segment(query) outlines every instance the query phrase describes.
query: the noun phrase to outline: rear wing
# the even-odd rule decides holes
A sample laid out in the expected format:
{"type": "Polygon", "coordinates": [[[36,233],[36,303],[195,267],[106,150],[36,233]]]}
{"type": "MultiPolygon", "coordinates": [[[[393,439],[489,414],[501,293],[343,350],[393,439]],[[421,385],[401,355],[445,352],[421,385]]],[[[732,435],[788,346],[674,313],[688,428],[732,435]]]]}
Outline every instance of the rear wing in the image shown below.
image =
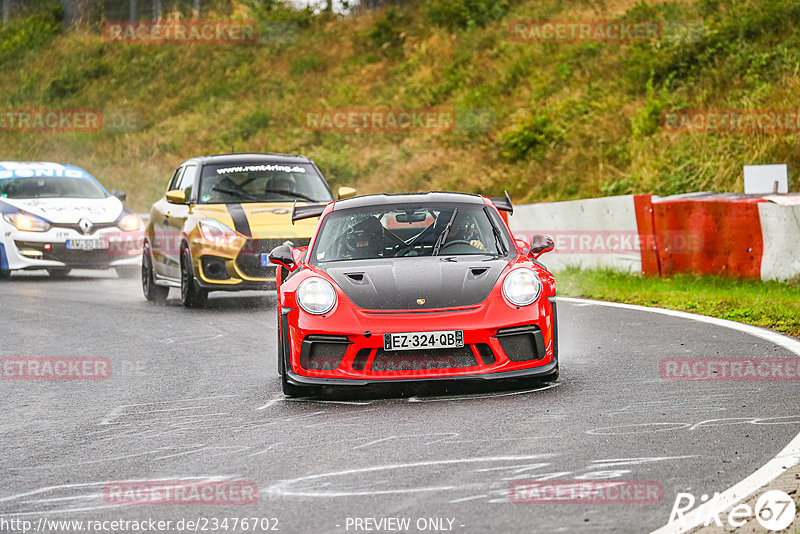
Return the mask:
{"type": "Polygon", "coordinates": [[[320,216],[327,207],[328,203],[314,203],[298,206],[296,200],[293,205],[292,218],[293,225],[296,221],[320,216]]]}
{"type": "Polygon", "coordinates": [[[489,199],[494,205],[498,210],[507,212],[513,215],[514,209],[510,198],[507,191],[505,191],[505,197],[489,197],[489,199]]]}

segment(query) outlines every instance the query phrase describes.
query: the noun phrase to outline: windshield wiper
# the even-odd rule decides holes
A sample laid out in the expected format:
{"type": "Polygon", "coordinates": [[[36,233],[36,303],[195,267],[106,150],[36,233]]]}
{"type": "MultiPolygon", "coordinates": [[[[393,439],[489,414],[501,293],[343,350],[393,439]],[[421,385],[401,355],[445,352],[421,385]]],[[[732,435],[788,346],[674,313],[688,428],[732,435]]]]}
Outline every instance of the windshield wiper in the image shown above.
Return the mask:
{"type": "Polygon", "coordinates": [[[498,249],[502,253],[499,255],[505,256],[508,252],[502,240],[501,234],[498,228],[492,223],[492,228],[496,243],[498,245],[498,249]]]}
{"type": "Polygon", "coordinates": [[[268,193],[274,193],[283,194],[289,196],[306,200],[312,202],[318,202],[313,198],[303,194],[288,190],[267,189],[263,192],[268,193]]]}
{"type": "Polygon", "coordinates": [[[433,247],[432,256],[437,256],[443,244],[447,237],[452,226],[457,213],[458,213],[458,208],[455,208],[451,217],[449,221],[437,239],[433,247]]]}
{"type": "Polygon", "coordinates": [[[214,186],[211,190],[215,191],[235,196],[244,196],[252,200],[257,201],[261,199],[253,195],[242,190],[223,188],[225,187],[214,186]]]}

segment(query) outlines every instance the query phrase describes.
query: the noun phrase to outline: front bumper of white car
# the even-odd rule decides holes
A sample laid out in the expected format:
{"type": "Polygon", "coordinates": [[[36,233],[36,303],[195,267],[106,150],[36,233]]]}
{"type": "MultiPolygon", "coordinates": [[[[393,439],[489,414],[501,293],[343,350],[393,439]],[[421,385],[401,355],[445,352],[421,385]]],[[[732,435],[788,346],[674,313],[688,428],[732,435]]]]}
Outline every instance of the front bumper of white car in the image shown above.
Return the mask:
{"type": "Polygon", "coordinates": [[[114,226],[98,229],[91,233],[84,234],[75,229],[62,227],[53,227],[45,232],[21,231],[4,224],[0,238],[0,268],[8,270],[56,268],[70,268],[101,269],[140,265],[143,231],[125,232],[114,226]]]}

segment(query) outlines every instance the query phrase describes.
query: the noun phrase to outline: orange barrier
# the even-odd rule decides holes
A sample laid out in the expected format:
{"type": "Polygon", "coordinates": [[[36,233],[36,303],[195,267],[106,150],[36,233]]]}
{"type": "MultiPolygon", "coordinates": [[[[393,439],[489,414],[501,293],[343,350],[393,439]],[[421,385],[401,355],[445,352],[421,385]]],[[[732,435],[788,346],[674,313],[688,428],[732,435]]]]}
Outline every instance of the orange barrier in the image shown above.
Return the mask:
{"type": "Polygon", "coordinates": [[[758,204],[766,201],[759,197],[731,194],[708,194],[658,199],[653,200],[652,219],[658,245],[657,250],[659,273],[663,276],[681,272],[686,273],[723,275],[745,278],[760,278],[763,242],[758,204]]]}

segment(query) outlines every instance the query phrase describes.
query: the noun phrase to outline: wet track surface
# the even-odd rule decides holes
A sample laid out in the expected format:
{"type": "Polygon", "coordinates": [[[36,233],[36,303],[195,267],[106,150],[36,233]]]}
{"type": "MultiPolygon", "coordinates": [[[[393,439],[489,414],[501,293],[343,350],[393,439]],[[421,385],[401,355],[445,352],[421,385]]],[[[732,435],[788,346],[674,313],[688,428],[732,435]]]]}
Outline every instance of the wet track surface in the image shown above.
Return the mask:
{"type": "Polygon", "coordinates": [[[667,357],[794,357],[789,351],[748,335],[718,326],[644,312],[568,302],[559,303],[561,376],[557,384],[526,391],[497,389],[473,394],[445,390],[397,399],[285,399],[276,372],[275,303],[272,294],[212,294],[206,310],[187,310],[178,305],[176,290],[165,305],[150,305],[143,299],[138,281],[80,272],[61,282],[32,274],[0,282],[1,356],[106,356],[112,363],[112,377],[99,381],[0,380],[0,519],[184,519],[238,517],[277,518],[278,532],[354,533],[352,518],[410,518],[410,532],[444,532],[427,519],[444,518],[443,526],[453,532],[648,532],[666,523],[677,492],[714,493],[739,482],[779,452],[800,430],[797,382],[673,382],[660,379],[658,362],[667,357]],[[234,506],[118,505],[105,502],[103,490],[109,482],[153,479],[252,481],[260,488],[257,504],[234,506]],[[608,480],[655,481],[663,486],[663,500],[654,504],[537,504],[509,502],[509,486],[521,480],[608,480]]]}

